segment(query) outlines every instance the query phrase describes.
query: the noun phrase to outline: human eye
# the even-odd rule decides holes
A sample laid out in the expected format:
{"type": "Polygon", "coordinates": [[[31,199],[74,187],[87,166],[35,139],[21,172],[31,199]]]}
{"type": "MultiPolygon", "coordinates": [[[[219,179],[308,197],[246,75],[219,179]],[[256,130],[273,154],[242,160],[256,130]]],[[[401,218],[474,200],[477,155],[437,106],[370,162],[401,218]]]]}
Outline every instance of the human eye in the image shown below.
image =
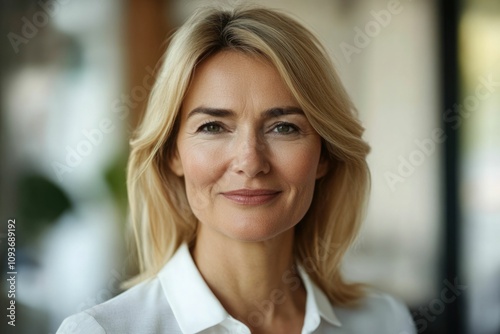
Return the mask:
{"type": "Polygon", "coordinates": [[[205,123],[198,128],[196,132],[200,133],[215,134],[220,133],[224,131],[224,129],[220,123],[212,121],[205,123]]]}
{"type": "Polygon", "coordinates": [[[289,123],[285,122],[281,122],[279,123],[273,127],[272,132],[278,134],[283,135],[287,135],[296,133],[300,130],[299,129],[296,125],[289,123]]]}

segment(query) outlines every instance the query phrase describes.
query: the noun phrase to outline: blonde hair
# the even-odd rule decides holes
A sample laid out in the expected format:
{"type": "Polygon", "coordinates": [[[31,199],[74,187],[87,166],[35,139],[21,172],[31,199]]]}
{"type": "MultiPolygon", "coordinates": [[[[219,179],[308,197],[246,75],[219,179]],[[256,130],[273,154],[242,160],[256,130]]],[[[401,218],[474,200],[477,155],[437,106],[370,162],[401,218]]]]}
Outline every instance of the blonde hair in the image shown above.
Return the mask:
{"type": "Polygon", "coordinates": [[[356,237],[362,219],[369,186],[369,171],[365,160],[370,148],[362,138],[363,128],[357,119],[355,109],[340,81],[328,56],[315,36],[293,19],[277,11],[259,7],[236,6],[228,9],[206,8],[199,10],[173,35],[157,80],[153,88],[145,115],[131,143],[127,182],[132,222],[141,272],[133,281],[137,282],[155,275],[183,242],[192,243],[196,238],[197,222],[188,204],[183,180],[175,175],[168,165],[176,143],[179,111],[195,68],[203,59],[222,50],[230,49],[264,58],[274,65],[303,110],[310,123],[322,138],[323,156],[331,161],[328,173],[317,182],[312,204],[302,221],[296,226],[294,252],[296,261],[308,269],[310,276],[336,306],[354,304],[364,293],[361,285],[345,283],[340,272],[341,259],[356,237]]]}

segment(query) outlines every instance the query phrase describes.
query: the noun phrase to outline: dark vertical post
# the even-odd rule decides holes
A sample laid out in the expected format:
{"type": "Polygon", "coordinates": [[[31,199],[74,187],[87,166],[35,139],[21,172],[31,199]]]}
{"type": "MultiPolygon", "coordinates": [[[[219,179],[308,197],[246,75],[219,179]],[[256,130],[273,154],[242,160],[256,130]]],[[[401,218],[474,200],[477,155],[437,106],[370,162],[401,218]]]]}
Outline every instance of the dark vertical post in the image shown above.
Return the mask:
{"type": "MultiPolygon", "coordinates": [[[[443,127],[447,139],[444,144],[443,178],[443,186],[444,250],[444,278],[452,283],[457,279],[462,284],[464,279],[459,276],[461,228],[459,188],[460,184],[459,173],[460,155],[460,136],[459,129],[452,129],[453,123],[443,121],[443,127]]],[[[458,44],[459,1],[439,0],[440,42],[440,56],[442,103],[441,112],[453,107],[454,103],[459,103],[459,89],[458,44]]],[[[447,333],[460,334],[465,334],[465,317],[463,305],[466,296],[462,296],[446,306],[444,316],[447,333]]]]}
{"type": "Polygon", "coordinates": [[[170,1],[162,0],[151,0],[147,1],[135,0],[127,0],[126,13],[127,20],[126,35],[128,68],[131,98],[131,107],[130,124],[134,129],[141,118],[147,103],[147,98],[143,96],[134,96],[134,89],[143,88],[148,89],[154,80],[148,79],[156,68],[162,55],[166,48],[167,34],[171,27],[169,20],[170,1]]]}

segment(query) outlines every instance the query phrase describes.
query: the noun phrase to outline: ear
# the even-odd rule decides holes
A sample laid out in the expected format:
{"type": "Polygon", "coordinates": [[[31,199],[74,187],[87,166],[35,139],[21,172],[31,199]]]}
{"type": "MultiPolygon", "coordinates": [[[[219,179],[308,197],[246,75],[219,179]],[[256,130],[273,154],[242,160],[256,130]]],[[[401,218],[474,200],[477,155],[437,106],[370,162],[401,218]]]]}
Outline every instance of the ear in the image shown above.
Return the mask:
{"type": "Polygon", "coordinates": [[[170,168],[177,176],[182,177],[184,174],[184,172],[181,158],[180,157],[177,148],[175,148],[175,150],[172,155],[170,159],[168,164],[170,168]]]}
{"type": "Polygon", "coordinates": [[[330,167],[330,161],[325,156],[322,151],[320,158],[317,168],[316,175],[316,179],[319,179],[326,175],[330,167]]]}

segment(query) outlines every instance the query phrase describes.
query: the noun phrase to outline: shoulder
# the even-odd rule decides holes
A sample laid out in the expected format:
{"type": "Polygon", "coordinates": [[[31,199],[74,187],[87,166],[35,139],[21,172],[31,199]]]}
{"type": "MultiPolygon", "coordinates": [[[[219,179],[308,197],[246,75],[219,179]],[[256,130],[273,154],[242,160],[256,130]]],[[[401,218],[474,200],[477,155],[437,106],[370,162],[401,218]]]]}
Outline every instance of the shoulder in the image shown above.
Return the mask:
{"type": "Polygon", "coordinates": [[[65,319],[58,330],[56,334],[72,334],[87,333],[91,334],[112,333],[156,333],[163,332],[167,329],[171,332],[175,332],[177,328],[177,323],[169,305],[158,278],[154,278],[139,284],[104,303],[95,306],[89,309],[71,316],[65,319]]]}
{"type": "Polygon", "coordinates": [[[81,334],[85,333],[100,334],[105,334],[106,332],[104,329],[94,318],[84,311],[77,314],[71,316],[65,319],[55,334],[81,334]]]}
{"type": "Polygon", "coordinates": [[[401,301],[385,293],[374,291],[368,291],[366,296],[362,299],[358,306],[353,308],[342,308],[334,307],[334,312],[338,317],[343,327],[353,332],[366,332],[377,333],[400,334],[415,334],[416,330],[413,321],[406,305],[401,301]]]}

